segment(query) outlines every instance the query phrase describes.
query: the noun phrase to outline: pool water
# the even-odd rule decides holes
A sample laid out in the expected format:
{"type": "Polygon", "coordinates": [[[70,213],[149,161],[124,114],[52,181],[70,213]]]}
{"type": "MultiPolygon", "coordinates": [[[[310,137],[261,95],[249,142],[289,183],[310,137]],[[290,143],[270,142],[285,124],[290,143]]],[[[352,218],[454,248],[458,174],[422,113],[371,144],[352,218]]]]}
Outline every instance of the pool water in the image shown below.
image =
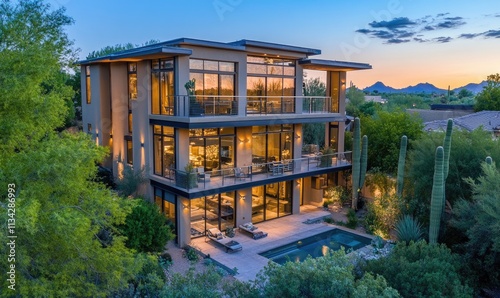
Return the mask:
{"type": "Polygon", "coordinates": [[[288,261],[301,262],[306,259],[308,255],[314,258],[325,256],[329,250],[338,250],[343,247],[347,252],[356,250],[365,246],[371,244],[371,239],[339,229],[334,229],[303,239],[302,239],[259,254],[279,264],[283,264],[288,261]]]}

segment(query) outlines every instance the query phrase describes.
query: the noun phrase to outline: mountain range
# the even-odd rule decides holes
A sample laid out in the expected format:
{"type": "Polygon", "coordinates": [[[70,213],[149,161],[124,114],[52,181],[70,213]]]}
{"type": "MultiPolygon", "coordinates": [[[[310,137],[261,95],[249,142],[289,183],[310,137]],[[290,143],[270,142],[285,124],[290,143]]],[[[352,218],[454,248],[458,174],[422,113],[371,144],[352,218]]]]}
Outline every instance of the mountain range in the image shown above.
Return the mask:
{"type": "MultiPolygon", "coordinates": [[[[428,83],[420,83],[414,86],[409,86],[404,88],[398,89],[388,86],[387,86],[382,82],[379,81],[374,84],[370,86],[363,89],[363,91],[370,92],[376,91],[379,93],[439,93],[443,94],[448,92],[448,90],[438,88],[432,84],[428,83]]],[[[487,83],[485,80],[480,83],[470,83],[464,86],[453,89],[451,90],[457,93],[462,89],[466,89],[470,91],[475,94],[479,93],[487,83]]]]}

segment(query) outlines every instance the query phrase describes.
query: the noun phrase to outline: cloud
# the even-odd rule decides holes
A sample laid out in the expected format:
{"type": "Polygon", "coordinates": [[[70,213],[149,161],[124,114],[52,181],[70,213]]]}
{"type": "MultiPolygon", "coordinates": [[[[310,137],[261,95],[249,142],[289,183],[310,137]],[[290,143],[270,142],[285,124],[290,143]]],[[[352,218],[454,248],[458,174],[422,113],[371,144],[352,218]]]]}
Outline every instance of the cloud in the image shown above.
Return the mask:
{"type": "Polygon", "coordinates": [[[378,22],[374,21],[370,23],[369,24],[370,27],[375,28],[386,28],[390,30],[394,30],[399,28],[403,28],[417,24],[416,22],[410,20],[409,18],[405,17],[399,17],[389,21],[382,21],[378,22]]]}
{"type": "Polygon", "coordinates": [[[406,39],[392,38],[394,39],[390,39],[385,43],[392,44],[397,44],[410,42],[410,39],[406,39]]]}
{"type": "MultiPolygon", "coordinates": [[[[441,30],[445,30],[457,28],[466,24],[463,17],[457,16],[450,16],[450,13],[440,13],[434,16],[430,15],[415,19],[411,19],[407,17],[400,17],[382,21],[374,21],[367,24],[369,28],[359,28],[356,32],[367,35],[373,38],[384,40],[384,43],[389,44],[395,44],[411,42],[434,42],[445,43],[451,41],[452,37],[426,37],[425,35],[431,31],[436,32],[441,30]]],[[[496,32],[491,32],[492,36],[496,37],[496,32]]],[[[474,38],[465,36],[461,36],[461,38],[474,38]]]]}
{"type": "Polygon", "coordinates": [[[486,38],[500,38],[500,30],[489,30],[484,32],[478,33],[470,33],[462,34],[458,37],[460,38],[471,39],[482,36],[486,38]]]}
{"type": "Polygon", "coordinates": [[[486,37],[489,37],[500,38],[500,30],[489,30],[485,32],[482,34],[486,37]]]}
{"type": "Polygon", "coordinates": [[[446,43],[451,41],[453,39],[450,37],[442,37],[444,36],[441,37],[433,38],[432,41],[440,43],[446,43]]]}
{"type": "Polygon", "coordinates": [[[465,33],[463,34],[462,34],[457,38],[460,38],[471,39],[481,35],[481,34],[465,33]]]}
{"type": "Polygon", "coordinates": [[[456,28],[466,24],[462,19],[461,17],[456,17],[454,18],[445,18],[446,20],[437,24],[436,27],[441,28],[445,28],[447,29],[452,28],[456,28]]]}

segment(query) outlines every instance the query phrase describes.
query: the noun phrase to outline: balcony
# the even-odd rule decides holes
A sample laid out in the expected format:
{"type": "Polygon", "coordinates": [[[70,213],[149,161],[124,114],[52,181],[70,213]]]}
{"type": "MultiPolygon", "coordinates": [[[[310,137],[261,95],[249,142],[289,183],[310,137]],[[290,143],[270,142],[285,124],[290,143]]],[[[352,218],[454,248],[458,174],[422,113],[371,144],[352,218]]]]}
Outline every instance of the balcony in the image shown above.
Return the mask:
{"type": "Polygon", "coordinates": [[[352,152],[344,152],[325,155],[315,154],[305,155],[301,158],[285,160],[275,162],[254,164],[246,166],[209,171],[205,171],[201,168],[189,173],[185,171],[172,169],[167,172],[166,177],[162,178],[155,176],[159,178],[163,184],[169,185],[186,192],[194,192],[218,189],[229,186],[238,185],[246,188],[245,184],[250,184],[254,185],[260,181],[262,184],[299,178],[305,176],[300,174],[314,175],[315,173],[320,174],[329,169],[344,168],[351,165],[352,152]]]}
{"type": "Polygon", "coordinates": [[[338,113],[337,105],[333,105],[331,97],[311,96],[229,96],[195,95],[191,96],[183,95],[178,96],[171,96],[165,101],[160,110],[162,115],[182,117],[232,116],[271,115],[282,114],[319,114],[338,113]]]}

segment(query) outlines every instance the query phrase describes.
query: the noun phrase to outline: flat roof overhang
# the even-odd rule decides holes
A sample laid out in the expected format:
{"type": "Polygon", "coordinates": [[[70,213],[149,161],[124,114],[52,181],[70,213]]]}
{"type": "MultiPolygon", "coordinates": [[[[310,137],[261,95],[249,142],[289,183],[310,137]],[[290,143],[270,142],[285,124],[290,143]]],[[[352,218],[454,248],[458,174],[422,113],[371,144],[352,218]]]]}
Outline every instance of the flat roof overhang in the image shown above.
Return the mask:
{"type": "Polygon", "coordinates": [[[323,114],[278,114],[268,115],[236,116],[215,116],[187,117],[166,116],[156,115],[150,115],[150,124],[155,125],[160,125],[171,126],[177,128],[185,128],[189,129],[208,128],[233,127],[258,126],[269,125],[271,122],[273,125],[286,124],[321,123],[328,122],[343,122],[347,120],[346,116],[338,113],[325,113],[323,114]]]}
{"type": "Polygon", "coordinates": [[[79,61],[77,64],[81,64],[82,65],[96,63],[109,62],[132,61],[138,61],[148,59],[152,59],[163,58],[172,56],[185,55],[192,55],[192,50],[184,48],[161,46],[156,47],[144,48],[139,48],[115,53],[98,58],[79,61]]]}
{"type": "Polygon", "coordinates": [[[372,69],[371,65],[366,63],[362,63],[342,61],[331,60],[317,59],[303,59],[299,60],[299,64],[303,66],[304,69],[316,70],[327,71],[348,71],[361,70],[372,69]]]}
{"type": "Polygon", "coordinates": [[[319,170],[315,170],[293,174],[279,176],[261,180],[244,182],[215,188],[211,188],[199,190],[186,191],[186,190],[167,183],[163,183],[167,178],[150,176],[150,184],[168,191],[177,195],[179,195],[189,199],[193,199],[205,196],[217,194],[232,191],[236,191],[242,189],[274,183],[308,177],[312,176],[344,171],[352,168],[351,163],[346,165],[338,166],[319,170]]]}

